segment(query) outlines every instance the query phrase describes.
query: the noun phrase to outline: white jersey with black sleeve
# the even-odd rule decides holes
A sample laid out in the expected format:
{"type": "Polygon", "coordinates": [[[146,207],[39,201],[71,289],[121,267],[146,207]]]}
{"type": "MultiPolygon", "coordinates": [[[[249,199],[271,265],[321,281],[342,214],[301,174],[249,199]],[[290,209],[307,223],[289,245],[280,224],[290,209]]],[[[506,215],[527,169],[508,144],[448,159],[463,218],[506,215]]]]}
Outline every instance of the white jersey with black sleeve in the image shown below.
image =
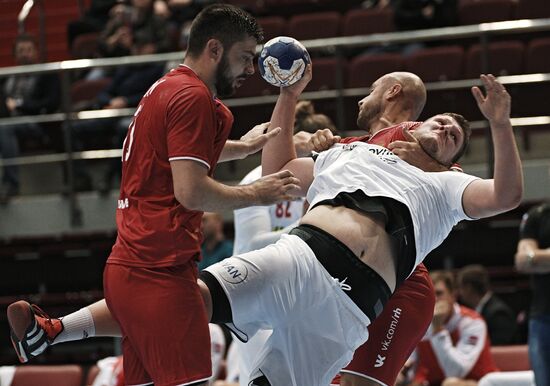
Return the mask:
{"type": "Polygon", "coordinates": [[[457,223],[462,220],[472,220],[465,213],[462,206],[462,196],[465,189],[471,182],[479,178],[464,173],[448,172],[426,172],[405,162],[386,148],[361,142],[355,142],[348,144],[337,144],[319,155],[314,166],[314,180],[307,193],[307,199],[313,208],[316,203],[336,197],[340,192],[353,192],[359,189],[369,196],[379,196],[391,198],[406,205],[409,210],[413,222],[416,248],[416,265],[422,262],[428,253],[440,245],[457,223]]]}

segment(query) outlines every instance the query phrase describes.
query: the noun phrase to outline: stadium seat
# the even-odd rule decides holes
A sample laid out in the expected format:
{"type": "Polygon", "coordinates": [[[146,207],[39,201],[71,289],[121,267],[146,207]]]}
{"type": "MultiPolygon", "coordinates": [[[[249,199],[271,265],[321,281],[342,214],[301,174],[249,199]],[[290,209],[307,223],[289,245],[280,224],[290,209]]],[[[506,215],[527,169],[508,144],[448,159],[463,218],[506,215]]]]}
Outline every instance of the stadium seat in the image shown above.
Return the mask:
{"type": "Polygon", "coordinates": [[[267,95],[273,95],[278,94],[279,90],[277,87],[271,85],[262,78],[256,65],[256,69],[255,73],[242,84],[237,90],[234,96],[238,98],[243,97],[247,97],[267,95]]]}
{"type": "Polygon", "coordinates": [[[329,38],[338,36],[341,16],[338,12],[319,12],[292,16],[288,25],[288,35],[300,40],[324,38],[329,38]]]}
{"type": "Polygon", "coordinates": [[[72,105],[74,110],[78,110],[88,108],[90,104],[94,101],[98,94],[110,84],[111,80],[110,78],[103,78],[95,80],[87,80],[83,79],[75,82],[71,87],[70,93],[72,105]]]}
{"type": "Polygon", "coordinates": [[[517,19],[527,19],[546,18],[550,17],[550,8],[547,0],[519,0],[516,6],[515,15],[517,19]]]}
{"type": "Polygon", "coordinates": [[[501,371],[519,371],[530,370],[531,368],[528,355],[528,345],[510,345],[508,346],[492,346],[490,350],[496,365],[501,371]]]}
{"type": "Polygon", "coordinates": [[[11,386],[79,386],[82,384],[83,376],[83,372],[81,367],[77,365],[57,365],[53,366],[18,366],[16,369],[11,386]]]}
{"type": "Polygon", "coordinates": [[[450,80],[460,79],[462,74],[464,51],[462,47],[453,45],[454,46],[446,46],[420,49],[405,58],[405,66],[407,70],[416,74],[421,77],[424,82],[430,82],[450,80]]]}
{"type": "MultiPolygon", "coordinates": [[[[550,82],[538,82],[522,85],[518,85],[519,95],[514,100],[515,106],[520,116],[536,116],[548,114],[548,104],[547,100],[550,93],[550,82]]],[[[550,47],[550,38],[541,38],[530,41],[526,49],[525,68],[525,73],[550,73],[550,58],[548,54],[550,47]]],[[[529,129],[524,129],[525,132],[537,130],[537,126],[529,129]]]]}
{"type": "Polygon", "coordinates": [[[527,73],[550,73],[550,55],[547,54],[550,52],[550,38],[540,38],[538,39],[534,39],[530,41],[527,47],[525,69],[527,73]]]}
{"type": "Polygon", "coordinates": [[[484,0],[482,1],[477,1],[459,2],[458,9],[459,23],[462,25],[466,25],[509,20],[513,19],[515,14],[515,0],[484,0]]]}
{"type": "Polygon", "coordinates": [[[393,20],[394,16],[392,10],[388,8],[380,9],[377,8],[373,9],[354,9],[347,12],[342,20],[341,35],[345,36],[366,35],[376,33],[385,33],[394,31],[394,24],[393,20]]]}
{"type": "Polygon", "coordinates": [[[404,62],[402,56],[396,53],[381,53],[381,54],[358,56],[352,60],[349,66],[348,88],[370,87],[373,82],[381,76],[389,72],[400,71],[404,69],[404,62]]]}
{"type": "Polygon", "coordinates": [[[267,41],[275,37],[287,34],[286,33],[286,23],[285,19],[279,16],[268,16],[270,17],[257,18],[258,22],[263,29],[264,33],[264,40],[267,41]]]}
{"type": "MultiPolygon", "coordinates": [[[[306,91],[313,91],[332,90],[338,88],[337,79],[337,74],[339,70],[338,65],[338,58],[319,58],[317,59],[312,59],[313,63],[313,70],[314,74],[313,78],[306,88],[306,91]]],[[[342,68],[342,77],[345,77],[347,67],[347,63],[343,59],[342,68]]],[[[343,85],[345,85],[346,79],[342,78],[343,85]]]]}
{"type": "Polygon", "coordinates": [[[244,9],[254,15],[262,14],[264,11],[264,1],[260,0],[227,0],[226,2],[244,9]]]}
{"type": "Polygon", "coordinates": [[[468,78],[478,78],[480,73],[487,72],[499,76],[517,74],[523,73],[523,60],[525,48],[521,41],[504,41],[500,42],[489,43],[488,48],[488,68],[486,72],[482,67],[482,47],[478,43],[470,47],[466,55],[466,67],[465,76],[468,78]]]}
{"type": "Polygon", "coordinates": [[[86,33],[76,36],[72,43],[71,50],[71,54],[74,59],[89,58],[93,58],[97,56],[98,52],[98,43],[99,33],[86,33]]]}

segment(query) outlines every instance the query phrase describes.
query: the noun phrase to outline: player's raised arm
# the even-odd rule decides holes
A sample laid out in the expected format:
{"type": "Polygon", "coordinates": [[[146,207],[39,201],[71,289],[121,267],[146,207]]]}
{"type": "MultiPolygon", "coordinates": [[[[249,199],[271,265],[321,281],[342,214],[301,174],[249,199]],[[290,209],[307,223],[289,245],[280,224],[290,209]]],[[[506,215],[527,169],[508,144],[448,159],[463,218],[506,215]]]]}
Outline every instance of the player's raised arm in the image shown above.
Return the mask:
{"type": "Polygon", "coordinates": [[[488,120],[490,125],[494,149],[494,179],[479,180],[472,182],[466,189],[463,196],[464,211],[471,217],[476,218],[487,217],[513,209],[520,204],[523,193],[523,180],[522,167],[510,119],[510,108],[511,100],[510,96],[502,84],[501,85],[493,75],[481,75],[481,80],[486,91],[485,97],[478,87],[473,87],[472,92],[477,102],[479,109],[488,120]]]}

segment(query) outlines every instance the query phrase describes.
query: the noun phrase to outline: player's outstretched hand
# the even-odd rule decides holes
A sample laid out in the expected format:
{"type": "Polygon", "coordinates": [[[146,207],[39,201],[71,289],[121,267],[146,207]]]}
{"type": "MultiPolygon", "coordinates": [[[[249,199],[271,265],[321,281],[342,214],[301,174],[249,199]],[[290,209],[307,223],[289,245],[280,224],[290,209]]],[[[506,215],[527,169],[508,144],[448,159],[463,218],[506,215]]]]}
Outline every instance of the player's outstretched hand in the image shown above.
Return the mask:
{"type": "Polygon", "coordinates": [[[324,151],[328,149],[333,145],[341,140],[341,137],[337,135],[334,135],[330,129],[323,129],[315,132],[311,137],[309,141],[310,146],[313,151],[318,152],[324,151]]]}
{"type": "Polygon", "coordinates": [[[511,97],[504,87],[491,73],[487,75],[481,75],[480,78],[487,94],[484,96],[479,87],[472,87],[472,93],[482,114],[493,124],[509,124],[511,103],[511,97]]]}
{"type": "Polygon", "coordinates": [[[270,139],[276,136],[280,133],[281,129],[278,127],[268,132],[270,122],[266,122],[255,126],[243,136],[240,139],[246,147],[246,151],[247,155],[253,154],[261,150],[270,139]]]}
{"type": "Polygon", "coordinates": [[[293,173],[287,170],[283,170],[276,173],[270,174],[263,177],[256,181],[252,185],[255,190],[257,197],[257,204],[264,205],[272,204],[278,202],[292,200],[296,199],[300,188],[300,180],[293,175],[293,173]]]}
{"type": "Polygon", "coordinates": [[[402,131],[405,140],[401,141],[394,141],[389,144],[387,148],[403,160],[410,164],[419,168],[426,172],[443,171],[448,170],[447,166],[442,165],[426,153],[417,140],[408,129],[403,128],[402,131]]]}

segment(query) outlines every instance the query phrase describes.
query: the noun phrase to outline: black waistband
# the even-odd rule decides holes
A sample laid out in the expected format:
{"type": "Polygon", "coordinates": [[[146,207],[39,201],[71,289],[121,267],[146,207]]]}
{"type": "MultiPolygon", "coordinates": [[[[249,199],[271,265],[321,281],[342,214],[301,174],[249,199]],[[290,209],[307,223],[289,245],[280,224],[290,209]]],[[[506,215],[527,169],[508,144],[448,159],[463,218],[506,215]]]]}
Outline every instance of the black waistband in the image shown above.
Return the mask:
{"type": "Polygon", "coordinates": [[[299,237],[311,248],[318,260],[333,278],[339,282],[340,286],[351,299],[372,321],[379,315],[391,295],[391,291],[387,284],[377,273],[358,258],[348,247],[328,233],[314,226],[307,224],[302,224],[290,231],[290,233],[299,237]]]}
{"type": "Polygon", "coordinates": [[[369,196],[360,190],[352,192],[341,192],[334,198],[321,201],[316,205],[342,206],[367,214],[377,213],[384,217],[385,229],[389,236],[392,243],[394,255],[396,271],[396,285],[399,286],[407,278],[414,268],[416,263],[416,251],[413,222],[409,211],[406,205],[388,197],[378,196],[369,196]]]}

